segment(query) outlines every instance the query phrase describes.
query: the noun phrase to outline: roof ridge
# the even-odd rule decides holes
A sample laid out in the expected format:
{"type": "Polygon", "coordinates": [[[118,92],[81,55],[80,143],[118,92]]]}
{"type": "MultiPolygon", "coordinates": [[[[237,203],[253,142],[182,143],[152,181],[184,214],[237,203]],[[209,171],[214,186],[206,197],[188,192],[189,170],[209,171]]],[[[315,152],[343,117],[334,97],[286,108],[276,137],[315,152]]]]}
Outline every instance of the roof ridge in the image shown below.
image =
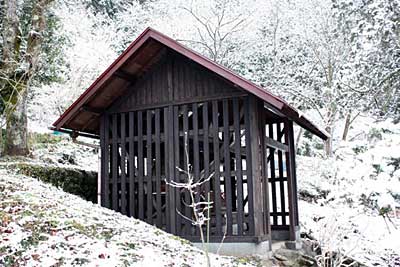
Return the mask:
{"type": "Polygon", "coordinates": [[[283,99],[251,81],[243,77],[224,66],[207,58],[199,53],[187,47],[168,36],[150,27],[147,27],[113,62],[79,97],[53,124],[58,130],[79,112],[82,107],[104,84],[149,38],[159,42],[163,45],[192,60],[198,64],[215,73],[246,91],[258,97],[278,110],[301,126],[309,130],[323,139],[329,138],[324,130],[319,128],[300,113],[283,99]]]}

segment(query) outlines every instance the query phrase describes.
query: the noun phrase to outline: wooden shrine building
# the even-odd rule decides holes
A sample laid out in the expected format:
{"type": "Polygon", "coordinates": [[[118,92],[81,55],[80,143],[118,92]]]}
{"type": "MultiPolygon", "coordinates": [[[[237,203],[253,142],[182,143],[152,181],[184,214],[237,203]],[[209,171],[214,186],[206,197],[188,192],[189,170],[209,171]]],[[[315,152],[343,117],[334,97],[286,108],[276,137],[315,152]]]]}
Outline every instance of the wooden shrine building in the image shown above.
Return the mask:
{"type": "Polygon", "coordinates": [[[166,231],[195,242],[199,240],[199,231],[184,216],[192,218],[191,210],[186,204],[190,202],[187,191],[170,186],[169,181],[185,181],[186,177],[177,167],[187,170],[188,166],[196,181],[211,176],[210,180],[197,189],[196,197],[203,202],[209,194],[212,202],[210,229],[210,242],[219,242],[226,235],[224,243],[243,243],[258,244],[266,241],[270,246],[272,239],[297,240],[299,227],[293,122],[323,139],[328,135],[308,120],[283,100],[149,27],[123,52],[65,112],[53,125],[58,130],[100,139],[101,149],[101,205],[152,224],[166,231]]]}

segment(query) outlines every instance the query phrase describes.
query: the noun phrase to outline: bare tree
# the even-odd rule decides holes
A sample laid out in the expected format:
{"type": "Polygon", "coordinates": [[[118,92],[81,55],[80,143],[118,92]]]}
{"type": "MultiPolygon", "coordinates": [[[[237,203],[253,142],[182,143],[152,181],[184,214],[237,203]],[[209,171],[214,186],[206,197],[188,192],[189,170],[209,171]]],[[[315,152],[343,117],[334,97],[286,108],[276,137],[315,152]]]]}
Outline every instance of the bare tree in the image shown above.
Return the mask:
{"type": "Polygon", "coordinates": [[[194,27],[195,27],[197,34],[197,39],[189,40],[182,39],[177,41],[187,42],[202,47],[212,60],[221,64],[226,65],[229,63],[226,59],[229,53],[233,51],[236,47],[240,47],[239,43],[234,44],[232,40],[236,34],[244,30],[249,22],[249,17],[243,13],[240,12],[236,14],[232,11],[234,3],[228,0],[216,0],[214,4],[210,9],[210,14],[206,15],[201,14],[192,3],[189,8],[187,7],[181,7],[186,11],[194,18],[197,23],[194,27]]]}

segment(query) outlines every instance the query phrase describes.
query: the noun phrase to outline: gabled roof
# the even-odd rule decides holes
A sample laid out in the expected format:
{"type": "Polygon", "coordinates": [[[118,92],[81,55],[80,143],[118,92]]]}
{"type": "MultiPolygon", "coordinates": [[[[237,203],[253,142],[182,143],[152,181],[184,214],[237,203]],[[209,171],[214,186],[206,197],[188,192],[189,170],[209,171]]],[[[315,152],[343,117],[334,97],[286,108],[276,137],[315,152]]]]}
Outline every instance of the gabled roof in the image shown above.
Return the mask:
{"type": "Polygon", "coordinates": [[[193,61],[246,91],[264,100],[267,108],[272,110],[277,113],[282,114],[295,122],[299,125],[325,140],[329,135],[306,118],[294,108],[285,101],[266,90],[236,74],[224,67],[212,61],[172,39],[151,28],[147,28],[93,83],[59,118],[53,125],[58,129],[69,129],[74,131],[85,132],[91,134],[97,134],[99,125],[98,117],[101,112],[109,107],[116,99],[122,95],[134,81],[144,73],[157,61],[163,56],[168,48],[193,61]]]}

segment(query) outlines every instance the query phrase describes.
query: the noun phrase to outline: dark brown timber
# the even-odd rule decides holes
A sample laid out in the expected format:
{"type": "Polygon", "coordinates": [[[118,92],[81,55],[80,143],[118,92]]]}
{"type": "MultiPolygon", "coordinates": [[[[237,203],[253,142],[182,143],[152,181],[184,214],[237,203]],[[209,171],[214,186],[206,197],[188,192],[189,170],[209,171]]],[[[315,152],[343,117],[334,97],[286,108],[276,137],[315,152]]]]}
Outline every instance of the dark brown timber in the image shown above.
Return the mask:
{"type": "MultiPolygon", "coordinates": [[[[193,176],[193,181],[201,183],[195,189],[194,201],[203,203],[197,208],[204,209],[207,201],[211,202],[209,226],[209,237],[211,242],[219,242],[225,237],[224,242],[261,242],[275,238],[295,240],[299,225],[294,141],[293,136],[293,120],[297,115],[283,102],[257,90],[257,94],[250,90],[251,84],[227,73],[210,69],[212,63],[199,64],[199,58],[191,59],[181,50],[170,49],[151,38],[140,44],[135,53],[131,53],[124,63],[112,67],[116,71],[106,77],[106,81],[98,82],[96,93],[83,95],[77,114],[75,107],[56,124],[66,131],[99,137],[101,153],[101,205],[154,225],[170,233],[195,241],[200,241],[200,231],[192,222],[194,217],[191,198],[187,189],[174,186],[173,182],[180,183],[188,181],[188,175],[193,176]]],[[[307,120],[301,119],[302,125],[307,124],[307,120]]]]}

